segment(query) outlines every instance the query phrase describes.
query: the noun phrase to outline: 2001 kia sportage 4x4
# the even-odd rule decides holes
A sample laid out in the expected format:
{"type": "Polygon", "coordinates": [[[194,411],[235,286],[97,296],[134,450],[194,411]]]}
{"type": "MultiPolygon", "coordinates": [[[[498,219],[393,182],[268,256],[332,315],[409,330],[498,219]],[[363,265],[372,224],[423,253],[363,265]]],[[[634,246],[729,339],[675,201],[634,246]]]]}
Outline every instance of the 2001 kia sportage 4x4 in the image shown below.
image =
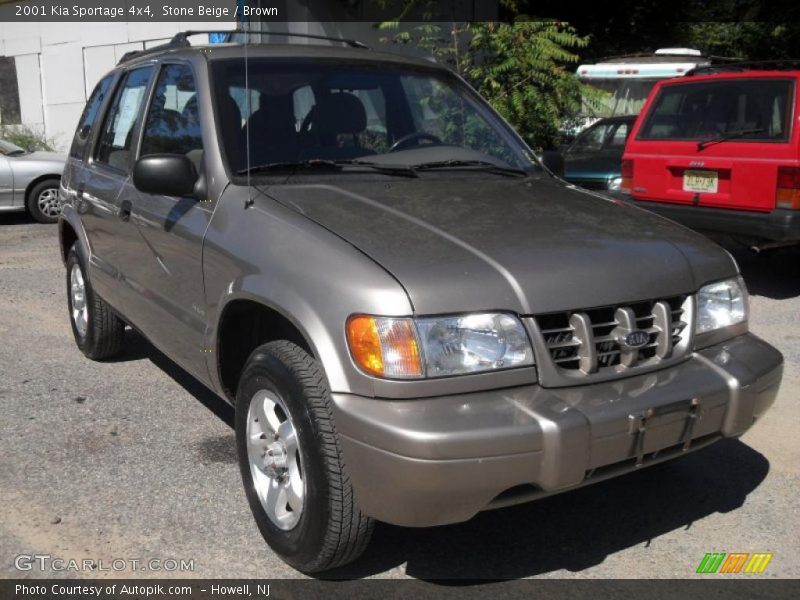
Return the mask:
{"type": "Polygon", "coordinates": [[[129,56],[98,84],[81,118],[62,182],[66,205],[60,221],[60,241],[66,267],[69,312],[76,343],[89,359],[107,359],[120,349],[127,323],[182,367],[234,406],[237,447],[246,495],[264,539],[289,563],[306,572],[325,570],[355,559],[366,547],[374,519],[405,526],[430,526],[465,521],[480,511],[566,490],[671,458],[745,431],[773,404],[782,374],[782,354],[748,332],[748,295],[733,258],[706,238],[639,209],[569,186],[538,164],[519,136],[464,82],[441,65],[356,48],[283,45],[188,47],[181,36],[166,47],[129,56]]]}

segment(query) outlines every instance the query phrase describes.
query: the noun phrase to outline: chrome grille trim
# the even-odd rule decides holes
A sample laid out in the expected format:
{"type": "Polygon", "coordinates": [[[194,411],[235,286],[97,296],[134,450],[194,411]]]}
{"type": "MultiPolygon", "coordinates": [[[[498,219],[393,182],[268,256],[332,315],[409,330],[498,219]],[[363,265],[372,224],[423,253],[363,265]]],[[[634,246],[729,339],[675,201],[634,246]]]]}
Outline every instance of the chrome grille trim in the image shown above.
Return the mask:
{"type": "Polygon", "coordinates": [[[525,319],[533,342],[540,379],[543,385],[558,386],[575,385],[592,381],[608,380],[659,369],[680,361],[688,356],[693,342],[693,327],[687,326],[694,321],[694,297],[689,294],[674,297],[538,315],[525,319]],[[649,337],[641,347],[629,347],[624,340],[629,333],[642,331],[649,337]]]}

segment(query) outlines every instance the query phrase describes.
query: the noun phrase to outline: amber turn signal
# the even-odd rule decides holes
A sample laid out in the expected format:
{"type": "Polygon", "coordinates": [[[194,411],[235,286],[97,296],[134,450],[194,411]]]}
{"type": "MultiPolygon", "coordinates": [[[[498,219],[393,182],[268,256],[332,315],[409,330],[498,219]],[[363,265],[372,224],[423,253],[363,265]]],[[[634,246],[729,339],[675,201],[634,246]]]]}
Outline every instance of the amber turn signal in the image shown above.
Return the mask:
{"type": "Polygon", "coordinates": [[[422,366],[414,326],[411,319],[376,317],[361,315],[355,315],[348,320],[346,329],[348,345],[353,358],[358,366],[366,372],[377,376],[391,378],[418,378],[422,376],[422,366]]]}

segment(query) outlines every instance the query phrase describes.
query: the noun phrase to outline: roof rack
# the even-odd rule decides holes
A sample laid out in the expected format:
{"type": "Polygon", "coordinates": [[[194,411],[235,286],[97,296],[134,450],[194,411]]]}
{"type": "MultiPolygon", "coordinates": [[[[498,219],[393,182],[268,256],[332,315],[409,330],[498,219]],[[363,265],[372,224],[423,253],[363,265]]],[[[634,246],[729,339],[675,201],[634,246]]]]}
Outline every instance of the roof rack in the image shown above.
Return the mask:
{"type": "Polygon", "coordinates": [[[290,32],[268,31],[241,31],[231,32],[234,33],[241,33],[249,35],[258,34],[265,36],[298,37],[298,38],[324,40],[346,44],[351,47],[356,48],[371,50],[370,46],[358,40],[338,37],[313,34],[309,34],[290,32]]]}
{"type": "Polygon", "coordinates": [[[706,75],[730,72],[740,72],[752,70],[800,70],[800,59],[770,59],[772,60],[748,61],[743,60],[732,62],[725,64],[713,64],[705,66],[699,66],[686,72],[686,76],[701,75],[706,75]]]}
{"type": "Polygon", "coordinates": [[[342,43],[354,48],[371,49],[367,44],[354,39],[344,38],[320,35],[288,32],[262,31],[247,31],[240,29],[226,31],[214,30],[189,30],[176,33],[169,42],[141,50],[136,50],[125,53],[116,64],[121,64],[137,58],[172,49],[190,46],[188,38],[195,35],[206,34],[217,34],[222,33],[226,34],[225,42],[233,42],[236,34],[252,35],[253,34],[323,40],[342,43]]]}
{"type": "MultiPolygon", "coordinates": [[[[188,40],[188,37],[203,34],[218,34],[222,33],[228,35],[227,40],[231,39],[232,35],[243,31],[238,29],[236,30],[190,30],[179,32],[173,36],[169,42],[141,50],[130,51],[124,54],[120,59],[117,64],[121,64],[133,59],[176,48],[187,47],[191,45],[188,40]]],[[[144,40],[148,42],[154,40],[144,40]]]]}

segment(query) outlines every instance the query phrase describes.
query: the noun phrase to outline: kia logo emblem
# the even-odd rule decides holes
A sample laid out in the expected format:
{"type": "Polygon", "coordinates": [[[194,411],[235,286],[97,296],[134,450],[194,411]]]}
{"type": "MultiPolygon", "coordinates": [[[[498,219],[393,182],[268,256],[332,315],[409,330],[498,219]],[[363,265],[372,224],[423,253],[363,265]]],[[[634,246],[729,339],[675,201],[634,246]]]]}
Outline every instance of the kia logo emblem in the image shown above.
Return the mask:
{"type": "Polygon", "coordinates": [[[626,335],[623,340],[624,345],[633,349],[640,348],[648,344],[650,337],[648,333],[642,330],[634,330],[626,335]]]}

